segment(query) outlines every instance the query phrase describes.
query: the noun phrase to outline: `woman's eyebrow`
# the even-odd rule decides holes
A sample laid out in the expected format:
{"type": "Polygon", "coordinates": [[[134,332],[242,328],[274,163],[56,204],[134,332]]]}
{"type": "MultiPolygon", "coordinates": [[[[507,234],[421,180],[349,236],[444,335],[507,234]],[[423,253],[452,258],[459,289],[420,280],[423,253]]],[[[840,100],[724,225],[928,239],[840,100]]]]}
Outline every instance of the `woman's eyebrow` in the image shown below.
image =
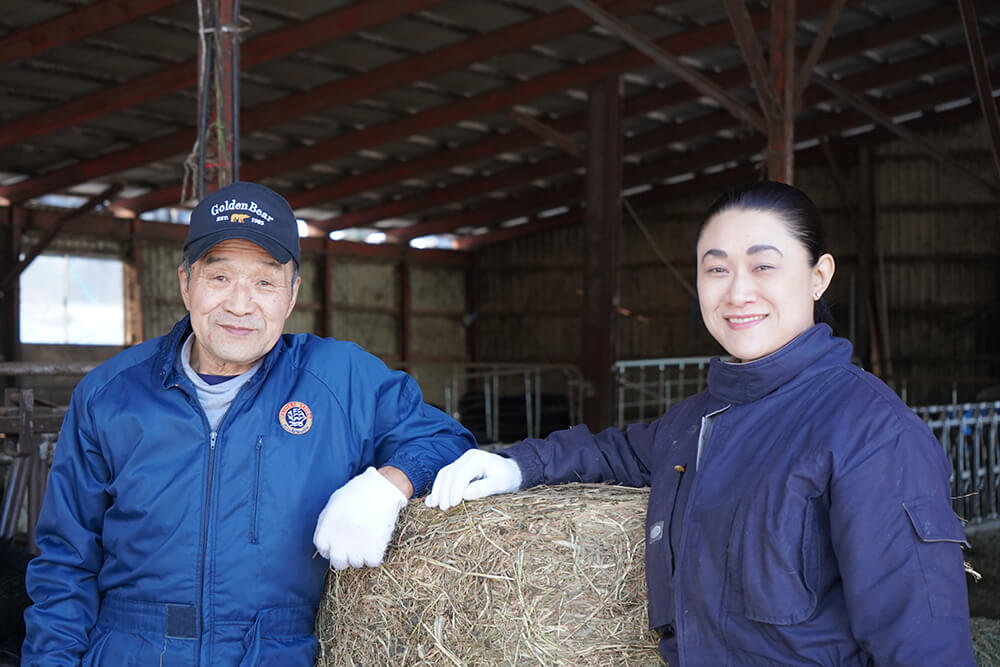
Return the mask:
{"type": "Polygon", "coordinates": [[[783,253],[776,247],[772,245],[766,244],[760,244],[751,246],[747,250],[747,254],[754,254],[767,251],[773,251],[777,253],[783,257],[783,253]]]}
{"type": "Polygon", "coordinates": [[[727,253],[723,250],[719,249],[708,249],[703,255],[701,261],[703,261],[709,256],[722,258],[726,258],[728,257],[727,253]]]}

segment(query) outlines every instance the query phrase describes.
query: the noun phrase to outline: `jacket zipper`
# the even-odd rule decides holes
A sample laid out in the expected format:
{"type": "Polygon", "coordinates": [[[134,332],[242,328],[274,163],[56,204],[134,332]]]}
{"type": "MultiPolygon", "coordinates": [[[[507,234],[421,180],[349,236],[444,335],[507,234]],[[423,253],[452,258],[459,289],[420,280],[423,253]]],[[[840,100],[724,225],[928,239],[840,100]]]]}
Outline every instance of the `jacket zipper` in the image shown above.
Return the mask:
{"type": "Polygon", "coordinates": [[[672,527],[680,489],[687,466],[686,465],[675,465],[673,469],[679,473],[671,508],[670,516],[667,527],[667,540],[671,562],[671,576],[675,575],[676,567],[676,562],[672,531],[672,527]]]}
{"type": "MultiPolygon", "coordinates": [[[[682,590],[675,577],[674,591],[675,615],[675,629],[679,662],[683,664],[687,661],[685,655],[685,646],[683,638],[685,631],[683,627],[685,620],[683,612],[682,590]]],[[[688,499],[685,509],[685,515],[690,512],[696,497],[696,492],[699,481],[704,475],[696,475],[689,492],[688,499]]],[[[678,544],[678,551],[682,554],[686,536],[690,528],[690,522],[685,520],[681,530],[681,535],[678,544]]],[[[708,439],[705,443],[705,456],[709,456],[710,449],[709,445],[712,437],[717,433],[718,423],[714,423],[708,439]]],[[[730,407],[728,404],[725,408],[713,412],[710,416],[715,418],[730,407]]],[[[697,467],[701,468],[704,464],[699,461],[697,467]]],[[[701,435],[699,430],[699,441],[701,435]]]]}
{"type": "Polygon", "coordinates": [[[200,621],[199,635],[198,640],[197,664],[200,664],[201,654],[201,637],[203,633],[205,624],[204,613],[204,590],[207,564],[206,557],[208,550],[208,541],[212,483],[214,472],[214,459],[216,448],[217,432],[213,430],[210,434],[210,446],[208,470],[206,485],[205,505],[203,515],[203,527],[202,542],[203,546],[201,558],[201,574],[199,590],[198,616],[200,621]]]}
{"type": "Polygon", "coordinates": [[[250,540],[252,544],[258,544],[257,520],[257,516],[259,500],[262,454],[262,435],[259,435],[257,441],[255,449],[256,458],[255,471],[255,481],[252,499],[250,535],[250,540]]]}

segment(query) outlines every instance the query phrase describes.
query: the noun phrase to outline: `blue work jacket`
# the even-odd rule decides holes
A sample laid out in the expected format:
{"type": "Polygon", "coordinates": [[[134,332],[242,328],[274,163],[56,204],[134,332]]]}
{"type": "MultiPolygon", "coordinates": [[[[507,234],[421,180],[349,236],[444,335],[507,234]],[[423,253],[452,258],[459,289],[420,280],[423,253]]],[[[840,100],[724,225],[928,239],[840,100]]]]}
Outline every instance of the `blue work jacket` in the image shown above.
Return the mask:
{"type": "Polygon", "coordinates": [[[312,666],[316,647],[313,626],[329,562],[315,555],[312,540],[316,520],[331,493],[369,466],[394,465],[406,474],[418,494],[427,490],[438,470],[475,444],[471,434],[448,416],[425,403],[412,377],[392,370],[354,344],[302,334],[282,336],[234,400],[216,431],[212,431],[191,382],[176,363],[182,342],[191,331],[186,317],[168,335],[126,350],[87,375],[75,389],[59,438],[37,528],[40,555],[30,563],[26,585],[35,604],[26,611],[27,637],[23,647],[23,665],[251,665],[312,666]]]}
{"type": "Polygon", "coordinates": [[[610,481],[632,486],[651,486],[647,517],[646,558],[649,623],[660,635],[659,652],[672,665],[974,665],[961,543],[966,539],[950,503],[950,463],[930,430],[882,382],[850,364],[851,345],[818,324],[775,353],[744,365],[712,360],[706,391],[678,404],[654,422],[592,434],[584,427],[575,427],[540,440],[525,441],[504,452],[521,466],[523,485],[610,481]]]}

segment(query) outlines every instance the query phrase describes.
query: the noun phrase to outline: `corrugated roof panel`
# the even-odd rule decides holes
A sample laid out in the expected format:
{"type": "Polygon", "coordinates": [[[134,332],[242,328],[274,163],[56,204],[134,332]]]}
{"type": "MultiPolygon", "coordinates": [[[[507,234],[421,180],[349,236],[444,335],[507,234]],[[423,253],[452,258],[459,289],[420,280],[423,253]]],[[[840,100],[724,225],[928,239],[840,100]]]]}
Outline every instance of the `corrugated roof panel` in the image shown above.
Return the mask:
{"type": "Polygon", "coordinates": [[[492,77],[466,69],[459,69],[437,75],[426,79],[426,83],[433,87],[443,90],[452,91],[457,94],[466,97],[477,95],[507,84],[503,78],[498,76],[492,77]]]}
{"type": "Polygon", "coordinates": [[[552,59],[539,55],[522,51],[504,54],[492,58],[485,64],[517,79],[531,79],[545,73],[559,69],[560,64],[552,59]]]}
{"type": "Polygon", "coordinates": [[[533,14],[501,3],[476,0],[454,0],[454,1],[422,11],[421,15],[433,17],[443,21],[471,28],[481,32],[493,31],[531,18],[533,14]]]}
{"type": "Polygon", "coordinates": [[[377,40],[396,47],[417,53],[425,53],[462,40],[464,36],[460,31],[446,29],[442,26],[426,21],[409,18],[403,18],[381,25],[366,29],[362,34],[373,36],[377,40]]]}
{"type": "Polygon", "coordinates": [[[311,48],[309,52],[356,71],[367,71],[386,64],[402,60],[406,55],[395,50],[381,46],[368,40],[356,36],[352,36],[331,41],[311,48]]]}

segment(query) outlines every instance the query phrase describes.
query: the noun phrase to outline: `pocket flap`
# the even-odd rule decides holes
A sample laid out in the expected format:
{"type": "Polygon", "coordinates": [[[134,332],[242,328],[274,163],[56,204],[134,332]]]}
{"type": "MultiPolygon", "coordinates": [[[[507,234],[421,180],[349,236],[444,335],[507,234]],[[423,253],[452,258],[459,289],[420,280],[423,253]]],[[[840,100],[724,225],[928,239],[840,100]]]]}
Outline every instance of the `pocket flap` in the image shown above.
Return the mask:
{"type": "Polygon", "coordinates": [[[953,512],[950,507],[935,499],[922,499],[916,501],[904,502],[903,507],[912,524],[915,531],[920,540],[924,542],[953,542],[969,546],[957,516],[953,512]]]}

